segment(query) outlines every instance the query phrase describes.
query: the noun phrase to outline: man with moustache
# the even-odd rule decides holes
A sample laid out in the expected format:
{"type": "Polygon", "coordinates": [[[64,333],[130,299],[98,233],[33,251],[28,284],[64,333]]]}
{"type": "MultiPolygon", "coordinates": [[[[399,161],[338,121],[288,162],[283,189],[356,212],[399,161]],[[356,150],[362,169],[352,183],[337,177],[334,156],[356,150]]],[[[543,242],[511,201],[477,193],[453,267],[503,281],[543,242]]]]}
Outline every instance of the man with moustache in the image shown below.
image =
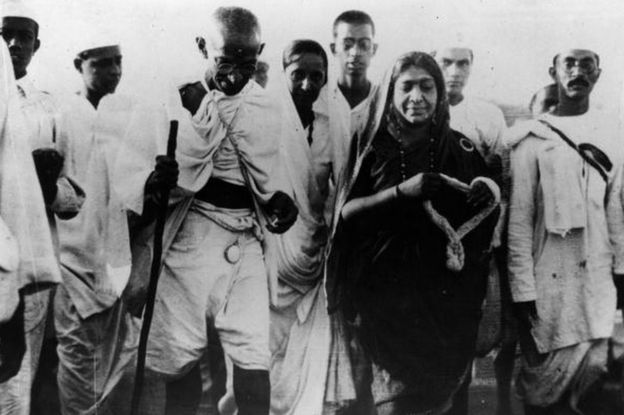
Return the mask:
{"type": "Polygon", "coordinates": [[[84,208],[75,218],[59,223],[60,256],[63,281],[55,296],[55,325],[57,330],[59,363],[58,382],[62,414],[108,413],[107,399],[117,388],[126,368],[133,360],[132,350],[135,342],[135,327],[122,305],[113,281],[115,265],[126,259],[128,266],[130,253],[125,239],[127,224],[126,218],[110,208],[109,172],[131,115],[132,102],[126,97],[113,95],[120,81],[122,72],[122,55],[120,47],[115,40],[103,35],[98,37],[97,30],[93,36],[87,35],[74,60],[74,66],[83,80],[81,91],[64,100],[63,116],[69,138],[72,175],[84,184],[87,196],[84,208]]]}
{"type": "Polygon", "coordinates": [[[368,70],[372,59],[376,53],[378,45],[374,42],[375,28],[373,20],[367,13],[357,10],[350,10],[342,13],[336,18],[333,24],[333,41],[330,45],[330,49],[338,64],[338,72],[335,83],[330,81],[329,90],[329,107],[332,114],[330,122],[331,134],[336,143],[336,163],[339,168],[344,164],[353,136],[362,134],[367,122],[370,104],[370,99],[374,94],[376,87],[368,78],[368,70]]]}
{"type": "MultiPolygon", "coordinates": [[[[165,411],[169,414],[195,414],[201,392],[201,377],[198,363],[208,344],[207,325],[213,322],[228,360],[233,363],[232,375],[233,391],[239,415],[268,414],[270,405],[269,296],[275,282],[268,279],[261,242],[263,232],[282,233],[289,229],[297,218],[297,209],[292,199],[280,190],[283,177],[272,173],[277,166],[279,129],[275,122],[274,103],[257,83],[250,81],[263,48],[259,22],[249,10],[237,7],[221,7],[216,10],[207,24],[208,38],[197,38],[200,51],[209,63],[203,81],[183,86],[179,91],[182,105],[172,103],[167,113],[153,111],[138,115],[130,127],[128,148],[121,153],[116,173],[125,208],[145,221],[159,202],[161,188],[173,188],[170,210],[165,227],[162,273],[159,282],[153,323],[147,349],[147,358],[150,398],[142,401],[154,406],[154,402],[166,397],[165,411]],[[164,156],[158,156],[155,171],[152,162],[142,163],[146,156],[159,154],[155,138],[163,134],[155,132],[154,125],[167,132],[169,115],[180,121],[176,161],[164,156]]],[[[137,312],[143,300],[147,266],[134,268],[124,295],[132,312],[137,312]]],[[[163,409],[154,407],[149,413],[163,409]]]]}
{"type": "Polygon", "coordinates": [[[542,128],[534,128],[512,149],[511,160],[512,185],[509,220],[509,271],[511,294],[520,323],[520,340],[524,357],[518,383],[527,414],[553,414],[583,411],[585,394],[597,385],[607,371],[607,357],[616,314],[616,292],[624,290],[624,213],[620,196],[622,189],[622,154],[616,122],[590,107],[590,95],[601,73],[599,55],[593,51],[585,49],[568,49],[557,54],[549,71],[558,88],[558,102],[551,112],[537,117],[542,128]]]}
{"type": "MultiPolygon", "coordinates": [[[[28,73],[28,68],[33,57],[40,47],[39,32],[39,24],[32,10],[19,0],[7,0],[2,2],[0,12],[2,19],[1,34],[8,47],[13,65],[21,108],[29,138],[29,144],[32,151],[36,170],[44,201],[54,244],[58,247],[56,227],[56,218],[67,219],[77,214],[84,200],[84,192],[76,182],[67,175],[69,161],[65,157],[68,146],[67,138],[59,121],[60,113],[58,103],[51,95],[36,88],[28,73]]],[[[48,322],[49,307],[52,287],[58,282],[58,262],[55,271],[39,269],[26,273],[24,284],[24,322],[27,348],[26,357],[17,376],[0,386],[0,413],[19,414],[28,414],[30,410],[31,387],[38,369],[48,322]]],[[[47,330],[51,332],[51,325],[47,330]]]]}

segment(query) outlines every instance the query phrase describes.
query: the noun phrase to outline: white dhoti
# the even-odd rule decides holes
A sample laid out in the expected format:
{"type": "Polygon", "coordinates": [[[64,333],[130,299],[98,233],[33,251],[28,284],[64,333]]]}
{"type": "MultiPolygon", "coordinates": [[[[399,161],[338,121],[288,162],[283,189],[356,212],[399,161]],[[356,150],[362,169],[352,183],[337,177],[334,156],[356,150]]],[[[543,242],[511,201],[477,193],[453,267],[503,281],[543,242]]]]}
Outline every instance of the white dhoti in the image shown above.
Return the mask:
{"type": "Polygon", "coordinates": [[[257,225],[250,210],[218,209],[208,203],[196,200],[192,204],[164,258],[156,299],[153,323],[147,351],[147,367],[156,372],[177,377],[183,375],[199,361],[207,345],[207,327],[209,320],[213,319],[226,356],[241,368],[252,370],[269,370],[269,300],[267,279],[261,244],[256,235],[257,225]]]}
{"type": "Polygon", "coordinates": [[[55,296],[55,325],[57,331],[59,360],[58,381],[63,415],[78,414],[84,415],[89,414],[107,413],[107,399],[119,384],[123,376],[134,367],[135,361],[138,330],[137,322],[126,312],[122,303],[118,300],[108,309],[84,319],[80,317],[65,287],[60,285],[55,296]]]}
{"type": "Polygon", "coordinates": [[[17,375],[6,382],[0,384],[0,415],[30,415],[30,401],[32,385],[38,366],[45,333],[46,318],[49,307],[50,289],[44,289],[24,296],[24,313],[26,349],[20,370],[17,375]]]}
{"type": "Polygon", "coordinates": [[[536,366],[529,366],[525,360],[518,378],[517,383],[520,394],[528,405],[545,407],[559,403],[564,396],[570,408],[576,411],[578,403],[584,393],[607,373],[608,339],[599,339],[582,343],[550,352],[545,361],[536,366]]]}

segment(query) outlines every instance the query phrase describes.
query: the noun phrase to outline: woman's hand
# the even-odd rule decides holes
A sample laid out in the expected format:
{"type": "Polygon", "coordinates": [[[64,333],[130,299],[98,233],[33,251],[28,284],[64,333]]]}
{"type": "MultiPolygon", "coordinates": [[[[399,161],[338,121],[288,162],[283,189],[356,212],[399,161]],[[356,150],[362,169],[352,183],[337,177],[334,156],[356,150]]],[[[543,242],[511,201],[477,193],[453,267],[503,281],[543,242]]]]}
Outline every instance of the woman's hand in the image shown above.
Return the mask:
{"type": "Polygon", "coordinates": [[[442,186],[442,180],[439,174],[433,173],[420,173],[401,183],[397,187],[399,195],[408,198],[417,198],[425,200],[431,199],[433,197],[437,194],[442,186]]]}
{"type": "Polygon", "coordinates": [[[476,181],[473,185],[467,197],[467,202],[471,207],[476,209],[486,206],[494,200],[494,195],[488,186],[484,183],[480,181],[476,181]]]}

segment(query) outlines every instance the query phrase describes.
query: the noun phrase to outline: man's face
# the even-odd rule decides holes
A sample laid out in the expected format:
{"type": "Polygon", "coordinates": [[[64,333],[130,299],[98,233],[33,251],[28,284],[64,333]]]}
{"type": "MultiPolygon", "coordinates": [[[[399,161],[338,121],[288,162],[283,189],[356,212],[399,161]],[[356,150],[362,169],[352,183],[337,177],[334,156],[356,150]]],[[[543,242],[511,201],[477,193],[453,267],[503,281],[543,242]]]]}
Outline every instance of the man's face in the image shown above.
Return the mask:
{"type": "Polygon", "coordinates": [[[555,62],[555,66],[550,68],[549,72],[554,81],[559,85],[560,94],[574,100],[582,99],[589,96],[600,76],[601,70],[598,66],[598,59],[596,55],[593,51],[580,49],[571,49],[558,54],[555,62]]]}
{"type": "Polygon", "coordinates": [[[114,93],[120,81],[122,73],[122,56],[119,47],[115,46],[99,48],[88,51],[86,59],[77,59],[77,68],[82,75],[83,80],[87,90],[95,92],[102,95],[114,93]]]}
{"type": "Polygon", "coordinates": [[[336,28],[336,35],[333,42],[330,46],[332,53],[338,60],[342,73],[349,75],[365,75],[370,64],[371,58],[375,55],[377,48],[373,38],[373,30],[370,24],[353,25],[345,22],[340,22],[336,28]]]}
{"type": "Polygon", "coordinates": [[[37,37],[38,29],[37,23],[30,19],[18,17],[3,17],[2,22],[1,34],[7,44],[13,65],[15,76],[18,79],[26,75],[27,68],[34,54],[38,49],[40,45],[40,41],[37,37]]]}
{"type": "Polygon", "coordinates": [[[454,96],[461,95],[467,83],[470,74],[472,62],[472,55],[470,49],[466,48],[447,48],[437,51],[435,57],[438,64],[442,70],[444,75],[447,93],[450,96],[454,96]]]}
{"type": "Polygon", "coordinates": [[[259,35],[251,36],[229,36],[219,32],[212,37],[207,43],[211,46],[209,50],[201,50],[208,61],[208,82],[212,81],[217,88],[227,95],[235,95],[242,90],[254,74],[256,67],[258,58],[264,46],[259,39],[259,35]]]}
{"type": "Polygon", "coordinates": [[[285,68],[287,83],[290,93],[297,108],[311,108],[314,101],[318,98],[320,91],[326,80],[326,73],[323,59],[319,55],[310,53],[305,53],[295,57],[297,59],[285,68]]]}

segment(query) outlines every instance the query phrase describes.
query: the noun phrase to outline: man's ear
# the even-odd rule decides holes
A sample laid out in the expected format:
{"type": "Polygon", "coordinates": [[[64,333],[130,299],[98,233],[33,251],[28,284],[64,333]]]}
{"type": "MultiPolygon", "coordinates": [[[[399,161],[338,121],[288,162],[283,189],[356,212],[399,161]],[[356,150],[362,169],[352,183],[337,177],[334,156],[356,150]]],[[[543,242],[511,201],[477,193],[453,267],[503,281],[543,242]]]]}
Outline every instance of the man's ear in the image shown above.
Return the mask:
{"type": "Polygon", "coordinates": [[[206,41],[204,37],[198,36],[194,39],[200,52],[204,58],[204,59],[208,59],[208,52],[206,46],[206,41]]]}
{"type": "Polygon", "coordinates": [[[259,47],[257,54],[259,57],[264,49],[265,45],[265,44],[266,43],[262,43],[259,47]]]}
{"type": "Polygon", "coordinates": [[[555,83],[557,82],[556,71],[555,67],[550,67],[548,71],[551,78],[555,83]]]}
{"type": "Polygon", "coordinates": [[[330,49],[332,54],[335,55],[336,55],[336,45],[333,41],[331,44],[330,42],[330,49]]]}
{"type": "Polygon", "coordinates": [[[596,70],[595,77],[595,81],[593,82],[597,82],[601,74],[602,70],[601,68],[597,68],[596,70]]]}
{"type": "Polygon", "coordinates": [[[35,39],[34,46],[34,52],[36,52],[40,47],[41,43],[39,39],[37,39],[39,38],[35,39]]]}
{"type": "Polygon", "coordinates": [[[378,48],[378,44],[377,43],[373,43],[372,52],[373,57],[376,53],[378,48]]]}
{"type": "Polygon", "coordinates": [[[73,62],[74,64],[75,69],[80,73],[82,73],[82,59],[78,58],[75,58],[73,62]]]}

